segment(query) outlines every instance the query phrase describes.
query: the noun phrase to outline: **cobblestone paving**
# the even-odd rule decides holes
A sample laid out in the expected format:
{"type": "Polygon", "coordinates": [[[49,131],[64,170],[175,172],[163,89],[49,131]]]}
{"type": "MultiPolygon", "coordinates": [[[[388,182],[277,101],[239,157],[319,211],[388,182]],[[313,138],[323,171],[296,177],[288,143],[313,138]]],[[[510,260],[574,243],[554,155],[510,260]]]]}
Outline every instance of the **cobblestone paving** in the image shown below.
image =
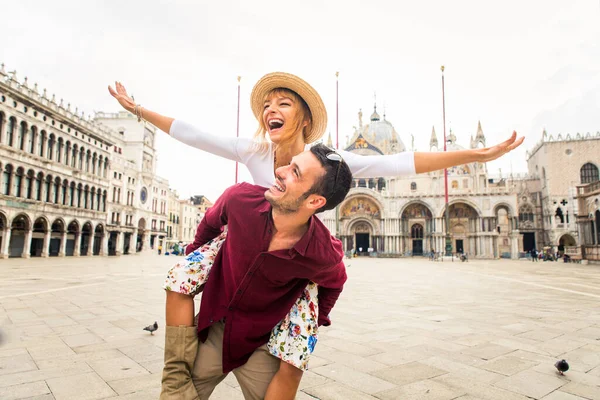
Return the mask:
{"type": "MultiPolygon", "coordinates": [[[[512,261],[431,262],[424,259],[360,259],[348,260],[349,281],[333,313],[333,326],[323,329],[309,371],[304,376],[297,399],[537,399],[600,399],[600,266],[512,261]],[[572,366],[565,376],[558,375],[552,364],[564,357],[572,366]]],[[[0,399],[75,400],[115,398],[131,400],[158,398],[164,336],[164,293],[159,289],[165,270],[175,258],[146,254],[137,256],[22,260],[18,259],[0,260],[0,399]],[[152,337],[141,328],[157,320],[161,328],[152,337]]],[[[216,390],[212,399],[243,399],[234,377],[230,375],[216,390]]]]}

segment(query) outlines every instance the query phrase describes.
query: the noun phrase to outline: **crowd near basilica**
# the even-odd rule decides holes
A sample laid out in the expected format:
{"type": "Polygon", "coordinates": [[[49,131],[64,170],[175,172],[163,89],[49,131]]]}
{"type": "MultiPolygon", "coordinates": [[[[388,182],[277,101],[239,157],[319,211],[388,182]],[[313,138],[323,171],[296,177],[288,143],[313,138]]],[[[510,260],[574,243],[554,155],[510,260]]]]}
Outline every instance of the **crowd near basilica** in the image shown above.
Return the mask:
{"type": "MultiPolygon", "coordinates": [[[[0,71],[0,257],[120,256],[192,241],[196,227],[211,202],[201,195],[181,200],[166,179],[157,176],[156,128],[125,111],[115,113],[101,112],[86,117],[75,107],[13,73],[7,73],[3,64],[0,71]]],[[[449,224],[445,222],[444,170],[407,177],[375,177],[371,179],[357,179],[344,202],[335,210],[327,211],[324,220],[331,232],[341,239],[346,253],[376,257],[420,256],[443,252],[448,232],[453,252],[484,259],[526,257],[532,249],[565,252],[592,262],[600,262],[600,133],[557,133],[545,131],[528,138],[527,173],[491,175],[485,163],[466,164],[448,170],[449,224]]],[[[398,131],[384,113],[381,117],[375,105],[368,119],[359,110],[354,132],[349,132],[345,150],[364,155],[383,155],[416,150],[410,136],[398,131]]],[[[474,119],[472,132],[449,133],[446,144],[447,151],[489,146],[482,124],[474,119]]],[[[432,129],[430,133],[429,149],[417,150],[444,151],[443,134],[432,129]]]]}

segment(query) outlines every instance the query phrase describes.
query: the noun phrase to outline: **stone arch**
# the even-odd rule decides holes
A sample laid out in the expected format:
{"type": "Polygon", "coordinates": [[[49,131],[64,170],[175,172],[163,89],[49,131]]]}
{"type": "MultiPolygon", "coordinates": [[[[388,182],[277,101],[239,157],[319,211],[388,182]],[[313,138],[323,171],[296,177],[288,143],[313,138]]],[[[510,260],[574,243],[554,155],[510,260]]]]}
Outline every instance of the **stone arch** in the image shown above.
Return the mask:
{"type": "Polygon", "coordinates": [[[584,163],[580,169],[580,180],[582,184],[592,183],[600,180],[600,176],[598,167],[592,162],[584,163]]]}
{"type": "Polygon", "coordinates": [[[44,247],[45,238],[46,234],[50,231],[50,224],[48,220],[45,216],[39,216],[35,221],[33,225],[30,252],[30,257],[41,257],[44,253],[46,249],[44,247]]]}
{"type": "Polygon", "coordinates": [[[493,210],[494,214],[497,214],[498,210],[504,207],[511,216],[515,216],[516,215],[515,211],[511,205],[505,202],[501,202],[496,204],[495,203],[493,210]]]}
{"type": "Polygon", "coordinates": [[[37,173],[36,178],[35,185],[35,189],[33,198],[38,201],[43,201],[43,189],[45,180],[44,175],[45,174],[41,171],[37,173]]]}
{"type": "Polygon", "coordinates": [[[20,257],[29,255],[29,244],[27,240],[31,230],[32,226],[31,218],[26,213],[21,213],[14,217],[10,224],[11,233],[9,247],[9,257],[20,257]],[[27,246],[27,251],[24,250],[27,246]]]}
{"type": "Polygon", "coordinates": [[[80,254],[82,256],[87,256],[91,245],[91,241],[93,233],[93,226],[90,221],[86,221],[82,226],[81,231],[80,254]]]}
{"type": "Polygon", "coordinates": [[[19,125],[19,130],[17,138],[17,142],[16,144],[18,149],[24,151],[26,150],[25,146],[26,142],[26,138],[28,131],[28,125],[26,121],[22,121],[19,125]]]}
{"type": "Polygon", "coordinates": [[[12,191],[11,192],[11,187],[13,184],[13,172],[14,168],[12,164],[8,163],[10,164],[5,164],[2,173],[2,180],[1,178],[2,185],[0,193],[6,195],[10,195],[12,191]]]}
{"type": "Polygon", "coordinates": [[[26,174],[25,179],[25,190],[24,197],[28,199],[35,199],[34,186],[36,178],[35,177],[36,175],[34,170],[33,169],[29,169],[26,174]]]}
{"type": "Polygon", "coordinates": [[[65,251],[65,256],[71,256],[75,255],[75,251],[78,238],[80,234],[80,223],[75,219],[68,224],[67,229],[67,237],[65,251]]]}
{"type": "Polygon", "coordinates": [[[95,255],[100,255],[102,250],[102,245],[105,234],[106,234],[104,226],[101,222],[100,224],[98,224],[94,230],[93,252],[92,254],[95,255]]]}
{"type": "Polygon", "coordinates": [[[563,234],[559,239],[557,244],[560,246],[576,246],[577,244],[575,239],[572,235],[567,233],[568,234],[563,234]]]}
{"type": "Polygon", "coordinates": [[[50,134],[48,138],[47,153],[47,157],[50,161],[55,159],[54,155],[55,151],[54,147],[56,143],[56,136],[54,133],[50,133],[50,134]]]}
{"type": "MultiPolygon", "coordinates": [[[[468,199],[460,198],[461,199],[456,199],[449,202],[449,206],[450,210],[452,210],[452,206],[462,203],[471,207],[475,212],[477,217],[481,217],[483,215],[482,214],[479,208],[476,204],[469,200],[468,199]]],[[[445,207],[441,207],[440,211],[438,213],[438,218],[444,218],[445,216],[445,207]]],[[[452,218],[452,214],[451,213],[450,218],[452,218]]]]}
{"type": "Polygon", "coordinates": [[[38,128],[34,125],[30,126],[30,131],[28,144],[27,151],[31,154],[35,154],[36,145],[38,138],[38,128]]]}
{"type": "Polygon", "coordinates": [[[25,171],[23,167],[18,167],[15,172],[14,179],[13,196],[18,197],[27,197],[23,194],[25,194],[23,190],[23,182],[25,175],[25,171]]]}
{"type": "Polygon", "coordinates": [[[355,253],[358,254],[367,255],[369,248],[373,248],[377,252],[381,244],[379,242],[381,239],[378,234],[377,228],[370,219],[363,216],[353,218],[348,225],[346,240],[347,244],[346,250],[354,249],[355,253]]]}
{"type": "Polygon", "coordinates": [[[15,128],[17,124],[17,120],[14,116],[10,116],[12,117],[9,117],[6,132],[7,145],[11,147],[14,147],[15,139],[14,141],[15,133],[15,128]]]}
{"type": "Polygon", "coordinates": [[[62,137],[58,137],[56,147],[56,156],[55,158],[57,163],[64,163],[63,155],[64,149],[64,140],[62,137]]]}
{"type": "Polygon", "coordinates": [[[55,219],[51,226],[51,233],[49,249],[49,256],[59,256],[61,251],[62,239],[63,241],[66,231],[66,224],[64,220],[60,217],[55,219]]]}

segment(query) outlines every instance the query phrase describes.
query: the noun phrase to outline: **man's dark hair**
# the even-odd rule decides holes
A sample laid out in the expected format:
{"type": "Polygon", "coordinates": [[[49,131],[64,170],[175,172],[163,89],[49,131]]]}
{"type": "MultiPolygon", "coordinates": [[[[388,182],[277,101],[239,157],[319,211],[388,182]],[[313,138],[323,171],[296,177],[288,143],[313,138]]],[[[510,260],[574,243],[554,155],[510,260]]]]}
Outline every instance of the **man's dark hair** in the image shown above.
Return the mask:
{"type": "Polygon", "coordinates": [[[313,185],[309,191],[304,195],[307,197],[311,194],[317,194],[326,198],[326,204],[314,212],[317,213],[333,209],[344,200],[351,187],[352,181],[352,174],[348,165],[340,156],[340,161],[332,160],[326,156],[330,153],[337,153],[332,149],[322,144],[316,144],[310,148],[311,153],[315,155],[325,170],[325,174],[320,177],[313,185]],[[337,184],[336,181],[336,174],[337,176],[337,184]]]}

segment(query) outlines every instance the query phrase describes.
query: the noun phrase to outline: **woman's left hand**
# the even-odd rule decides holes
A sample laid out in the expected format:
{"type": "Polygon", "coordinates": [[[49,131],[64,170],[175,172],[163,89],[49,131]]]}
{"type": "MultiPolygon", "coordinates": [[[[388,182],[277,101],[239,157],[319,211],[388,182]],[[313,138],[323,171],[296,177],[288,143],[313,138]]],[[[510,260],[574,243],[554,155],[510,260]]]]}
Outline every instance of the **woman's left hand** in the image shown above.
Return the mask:
{"type": "Polygon", "coordinates": [[[521,145],[524,141],[524,137],[517,139],[517,134],[514,130],[511,137],[507,140],[499,144],[492,147],[485,148],[478,150],[478,162],[486,162],[494,160],[513,150],[521,145]]]}

